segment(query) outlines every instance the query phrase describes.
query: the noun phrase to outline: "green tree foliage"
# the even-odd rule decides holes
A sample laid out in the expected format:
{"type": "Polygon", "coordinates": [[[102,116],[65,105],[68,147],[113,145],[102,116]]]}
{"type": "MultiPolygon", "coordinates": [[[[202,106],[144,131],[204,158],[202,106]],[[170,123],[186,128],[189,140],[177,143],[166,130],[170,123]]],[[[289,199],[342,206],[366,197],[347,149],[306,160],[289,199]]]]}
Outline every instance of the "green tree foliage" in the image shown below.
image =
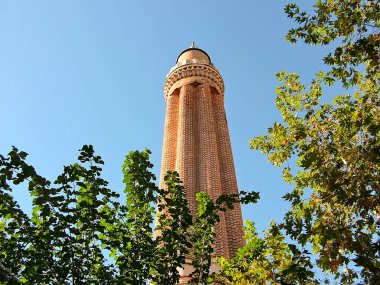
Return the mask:
{"type": "Polygon", "coordinates": [[[221,195],[215,202],[211,200],[207,194],[202,192],[197,193],[196,198],[199,204],[196,218],[193,225],[190,229],[190,233],[192,246],[191,254],[192,258],[192,263],[194,270],[191,276],[194,280],[189,284],[209,284],[214,282],[213,278],[210,277],[210,268],[212,261],[212,255],[208,253],[213,251],[212,247],[215,237],[214,226],[219,220],[219,212],[225,212],[229,209],[232,209],[235,203],[239,202],[243,204],[254,203],[259,199],[259,193],[253,192],[248,193],[241,190],[240,195],[235,194],[229,195],[221,195]]]}
{"type": "Polygon", "coordinates": [[[167,191],[161,190],[159,200],[161,202],[158,207],[159,211],[158,218],[158,228],[159,234],[156,240],[158,247],[156,253],[155,272],[153,280],[158,284],[177,284],[179,280],[178,268],[185,262],[185,256],[192,245],[188,238],[189,228],[192,224],[192,218],[185,195],[184,187],[181,184],[177,173],[168,172],[165,178],[167,185],[167,191]]]}
{"type": "Polygon", "coordinates": [[[96,283],[99,279],[108,281],[103,284],[109,284],[115,273],[113,266],[108,266],[101,246],[102,242],[102,233],[106,232],[105,225],[114,219],[114,212],[110,210],[111,206],[115,206],[111,200],[119,195],[106,188],[107,184],[100,176],[100,166],[103,162],[100,157],[95,155],[91,146],[84,146],[78,158],[79,163],[64,167],[64,171],[53,183],[38,175],[33,167],[24,162],[27,154],[14,148],[9,154],[7,158],[2,157],[0,169],[0,215],[1,219],[0,244],[1,280],[7,284],[75,284],[96,283]],[[12,189],[10,183],[17,185],[25,181],[28,183],[28,189],[33,199],[33,213],[31,218],[25,215],[11,195],[12,189]]]}
{"type": "Polygon", "coordinates": [[[290,4],[286,5],[285,10],[287,16],[297,22],[298,27],[290,30],[286,37],[289,42],[294,43],[301,40],[308,44],[317,45],[327,45],[333,43],[337,45],[334,50],[324,58],[324,62],[332,67],[326,78],[330,83],[337,80],[341,80],[345,86],[353,85],[358,83],[359,77],[358,67],[364,63],[368,77],[379,79],[380,65],[380,8],[379,1],[357,0],[317,0],[314,6],[314,13],[310,14],[300,9],[296,4],[290,4]]]}
{"type": "Polygon", "coordinates": [[[266,135],[256,137],[251,140],[251,148],[260,150],[268,156],[270,162],[283,168],[284,180],[294,185],[293,191],[283,197],[292,204],[280,226],[299,246],[312,248],[316,256],[316,264],[326,273],[332,274],[342,284],[352,284],[356,282],[367,284],[379,284],[380,280],[380,153],[379,40],[380,1],[368,1],[350,0],[338,1],[329,0],[316,2],[313,14],[301,11],[297,4],[286,5],[285,12],[298,23],[298,27],[289,31],[287,39],[292,42],[302,40],[307,43],[325,45],[335,42],[340,42],[333,53],[327,55],[324,60],[332,69],[325,74],[319,71],[309,87],[302,84],[298,74],[282,72],[276,75],[281,84],[276,90],[276,106],[282,114],[283,122],[273,124],[266,135]],[[340,82],[351,89],[342,90],[343,95],[336,95],[331,103],[325,103],[324,91],[334,82],[340,82]]]}
{"type": "Polygon", "coordinates": [[[248,285],[255,284],[315,284],[314,275],[312,271],[312,264],[308,256],[308,253],[305,249],[302,253],[295,245],[287,244],[284,236],[277,225],[273,222],[262,238],[258,236],[253,222],[247,222],[246,233],[245,237],[247,242],[246,246],[240,249],[234,258],[228,259],[222,258],[218,259],[221,269],[220,273],[214,275],[214,284],[248,285]]]}
{"type": "Polygon", "coordinates": [[[156,185],[148,150],[131,152],[126,158],[123,167],[126,201],[124,205],[118,202],[119,194],[107,188],[108,182],[101,178],[103,160],[94,153],[93,147],[84,145],[80,152],[77,163],[64,167],[64,172],[51,182],[37,174],[34,168],[25,161],[27,154],[15,148],[5,157],[0,155],[0,284],[146,284],[149,280],[154,284],[177,284],[179,280],[178,268],[184,263],[186,254],[193,254],[194,274],[194,284],[202,284],[207,276],[212,253],[213,233],[202,237],[204,243],[197,243],[201,230],[211,232],[218,219],[218,211],[231,207],[237,202],[251,202],[258,199],[258,193],[242,193],[241,198],[237,195],[224,196],[216,201],[211,201],[205,193],[198,193],[199,210],[194,222],[190,213],[182,185],[177,173],[169,171],[165,177],[166,189],[159,189],[156,185]],[[13,185],[26,183],[33,200],[33,212],[31,218],[24,213],[12,196],[13,185]],[[157,231],[158,235],[154,240],[152,226],[154,220],[156,203],[159,208],[157,231]]]}
{"type": "Polygon", "coordinates": [[[304,245],[311,242],[314,252],[319,255],[317,263],[324,271],[335,273],[349,283],[359,276],[366,279],[377,278],[379,265],[379,243],[378,243],[380,203],[379,191],[380,141],[379,133],[380,129],[380,104],[378,96],[379,87],[371,84],[367,81],[360,86],[353,99],[349,95],[336,97],[333,104],[320,104],[322,73],[312,84],[308,92],[299,81],[299,77],[294,74],[279,73],[278,77],[284,84],[278,88],[277,105],[283,115],[284,123],[275,123],[269,130],[269,134],[252,140],[252,147],[260,148],[262,152],[269,154],[269,160],[275,165],[283,167],[284,180],[295,185],[293,191],[285,195],[285,199],[291,202],[291,210],[286,214],[283,227],[291,237],[304,245]],[[288,163],[292,156],[297,156],[297,167],[291,168],[288,163]],[[362,269],[358,276],[355,271],[358,267],[362,269]]]}

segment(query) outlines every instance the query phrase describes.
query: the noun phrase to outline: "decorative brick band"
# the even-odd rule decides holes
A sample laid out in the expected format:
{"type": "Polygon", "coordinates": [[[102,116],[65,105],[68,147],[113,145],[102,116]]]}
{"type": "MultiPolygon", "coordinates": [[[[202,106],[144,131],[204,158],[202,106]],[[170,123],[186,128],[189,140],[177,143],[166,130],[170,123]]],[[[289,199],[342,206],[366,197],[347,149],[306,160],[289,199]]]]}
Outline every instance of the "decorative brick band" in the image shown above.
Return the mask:
{"type": "Polygon", "coordinates": [[[192,78],[197,77],[206,79],[215,86],[219,94],[224,94],[224,84],[223,80],[221,76],[217,70],[211,66],[207,64],[187,64],[181,66],[177,68],[168,75],[164,87],[164,91],[165,101],[167,98],[176,88],[181,87],[174,84],[185,78],[192,77],[192,78]]]}

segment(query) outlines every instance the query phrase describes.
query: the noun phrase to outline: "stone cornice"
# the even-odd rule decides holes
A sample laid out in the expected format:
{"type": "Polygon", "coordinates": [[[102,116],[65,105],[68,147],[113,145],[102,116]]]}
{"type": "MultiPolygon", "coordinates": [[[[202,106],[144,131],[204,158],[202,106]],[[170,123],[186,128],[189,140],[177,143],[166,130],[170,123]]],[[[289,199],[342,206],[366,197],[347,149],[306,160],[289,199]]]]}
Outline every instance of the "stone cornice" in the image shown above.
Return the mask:
{"type": "Polygon", "coordinates": [[[202,77],[209,80],[214,83],[219,90],[218,90],[222,95],[224,92],[224,83],[222,78],[218,71],[214,68],[209,65],[205,64],[186,64],[180,66],[171,72],[167,77],[164,87],[164,95],[166,100],[168,96],[173,91],[172,88],[175,83],[182,79],[189,77],[202,77]]]}

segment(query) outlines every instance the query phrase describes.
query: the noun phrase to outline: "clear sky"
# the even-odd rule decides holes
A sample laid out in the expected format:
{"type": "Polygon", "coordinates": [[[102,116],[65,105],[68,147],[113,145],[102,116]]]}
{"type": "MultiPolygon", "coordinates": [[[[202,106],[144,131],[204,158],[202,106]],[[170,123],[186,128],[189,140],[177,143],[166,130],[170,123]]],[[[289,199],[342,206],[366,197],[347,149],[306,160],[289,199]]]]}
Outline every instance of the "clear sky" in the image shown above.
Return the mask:
{"type": "MultiPolygon", "coordinates": [[[[279,0],[211,1],[159,1],[95,0],[35,1],[0,0],[0,154],[6,154],[13,145],[29,153],[29,161],[41,175],[53,180],[62,170],[62,165],[74,162],[78,154],[77,150],[84,144],[93,144],[97,153],[105,159],[104,174],[113,189],[122,191],[121,163],[130,150],[151,148],[155,174],[159,175],[165,108],[163,89],[165,78],[180,52],[190,46],[193,40],[209,54],[225,81],[225,102],[239,189],[261,191],[261,200],[255,205],[244,207],[243,218],[255,221],[259,229],[267,227],[271,218],[279,220],[288,207],[280,197],[291,188],[282,181],[281,169],[271,166],[264,155],[249,149],[249,139],[265,132],[274,121],[280,121],[281,117],[274,104],[276,82],[275,73],[282,70],[299,73],[307,84],[315,72],[322,68],[322,58],[326,50],[301,44],[291,45],[285,41],[285,33],[294,25],[285,15],[283,8],[288,1],[279,0]]],[[[18,190],[16,196],[23,208],[30,212],[31,203],[26,190],[18,190]]]]}

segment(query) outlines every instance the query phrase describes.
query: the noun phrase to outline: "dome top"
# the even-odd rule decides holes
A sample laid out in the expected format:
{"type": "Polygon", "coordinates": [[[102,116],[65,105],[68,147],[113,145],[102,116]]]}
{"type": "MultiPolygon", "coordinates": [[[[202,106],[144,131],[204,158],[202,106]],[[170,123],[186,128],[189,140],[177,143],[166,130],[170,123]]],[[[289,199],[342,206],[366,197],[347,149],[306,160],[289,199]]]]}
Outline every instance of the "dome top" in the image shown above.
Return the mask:
{"type": "Polygon", "coordinates": [[[191,47],[181,52],[178,57],[176,62],[177,64],[187,60],[194,60],[202,62],[204,62],[207,64],[211,64],[211,60],[208,54],[203,50],[197,47],[193,41],[191,47]]]}

